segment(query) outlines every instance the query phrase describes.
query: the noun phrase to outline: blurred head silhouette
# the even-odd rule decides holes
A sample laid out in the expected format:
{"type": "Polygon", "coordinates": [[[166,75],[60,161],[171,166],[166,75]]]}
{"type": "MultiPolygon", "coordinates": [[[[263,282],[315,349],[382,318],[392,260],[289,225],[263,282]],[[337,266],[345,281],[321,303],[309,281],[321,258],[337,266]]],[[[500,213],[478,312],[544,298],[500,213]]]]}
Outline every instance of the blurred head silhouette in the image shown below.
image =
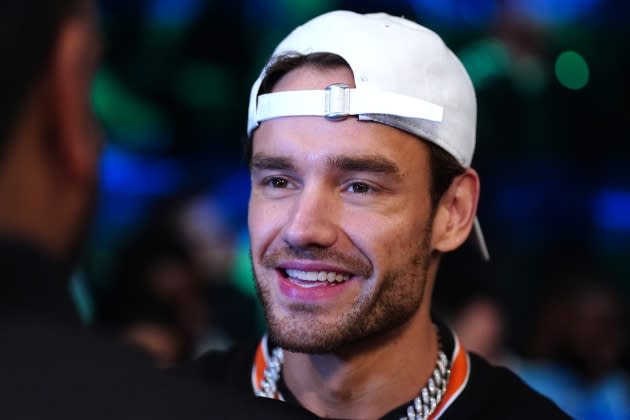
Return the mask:
{"type": "Polygon", "coordinates": [[[587,382],[595,382],[619,368],[626,345],[625,329],[624,328],[626,315],[622,295],[615,285],[593,272],[584,271],[579,273],[565,273],[549,291],[539,307],[531,340],[531,355],[536,358],[549,360],[571,368],[587,382]]]}
{"type": "Polygon", "coordinates": [[[0,55],[4,63],[0,67],[0,83],[3,92],[0,96],[0,217],[0,232],[35,242],[53,257],[69,267],[76,258],[94,206],[101,141],[99,129],[91,110],[90,101],[91,82],[100,58],[100,41],[94,2],[86,0],[65,0],[45,1],[26,0],[2,2],[0,6],[0,55]]]}

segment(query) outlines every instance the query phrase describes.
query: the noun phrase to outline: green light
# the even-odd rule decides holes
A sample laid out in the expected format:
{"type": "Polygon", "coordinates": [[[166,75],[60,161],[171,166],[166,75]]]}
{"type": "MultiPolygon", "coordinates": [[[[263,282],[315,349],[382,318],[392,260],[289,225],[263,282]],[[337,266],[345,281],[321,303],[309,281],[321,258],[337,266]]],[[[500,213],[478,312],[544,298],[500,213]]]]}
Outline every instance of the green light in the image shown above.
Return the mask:
{"type": "Polygon", "coordinates": [[[190,106],[206,110],[219,109],[232,106],[234,101],[230,90],[234,83],[228,69],[201,62],[190,62],[180,72],[174,82],[174,88],[181,99],[190,106]]]}
{"type": "Polygon", "coordinates": [[[576,90],[584,88],[589,80],[589,68],[587,63],[581,55],[573,51],[565,51],[558,56],[555,65],[555,73],[558,80],[562,85],[569,89],[576,90]]]}
{"type": "Polygon", "coordinates": [[[510,56],[503,42],[496,39],[485,39],[476,42],[467,47],[458,54],[460,59],[467,70],[473,83],[476,88],[481,88],[492,80],[501,76],[507,72],[510,65],[510,56]]]}
{"type": "Polygon", "coordinates": [[[329,10],[333,10],[338,8],[338,0],[278,0],[277,2],[279,9],[283,11],[286,17],[294,21],[304,21],[329,10]]]}
{"type": "Polygon", "coordinates": [[[124,86],[115,75],[103,67],[97,74],[94,81],[92,93],[92,99],[95,111],[107,126],[115,130],[136,131],[144,131],[161,126],[160,122],[163,118],[154,106],[140,97],[124,86]]]}
{"type": "Polygon", "coordinates": [[[161,142],[168,129],[167,122],[164,115],[156,106],[127,87],[107,68],[101,68],[95,77],[92,89],[92,102],[95,113],[100,119],[107,132],[114,138],[128,147],[137,148],[159,148],[165,146],[161,142]]]}

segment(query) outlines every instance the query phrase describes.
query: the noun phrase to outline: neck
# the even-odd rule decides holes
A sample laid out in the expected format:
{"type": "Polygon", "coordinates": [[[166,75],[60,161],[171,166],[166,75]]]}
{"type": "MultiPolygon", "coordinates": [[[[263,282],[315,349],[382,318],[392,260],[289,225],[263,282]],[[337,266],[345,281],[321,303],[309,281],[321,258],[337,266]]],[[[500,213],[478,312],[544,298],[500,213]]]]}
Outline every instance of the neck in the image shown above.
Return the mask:
{"type": "Polygon", "coordinates": [[[375,419],[381,417],[393,409],[408,402],[417,396],[419,391],[426,383],[435,366],[439,346],[436,332],[424,304],[411,320],[396,330],[342,349],[334,353],[316,355],[286,352],[283,373],[286,384],[303,406],[321,417],[375,419]]]}

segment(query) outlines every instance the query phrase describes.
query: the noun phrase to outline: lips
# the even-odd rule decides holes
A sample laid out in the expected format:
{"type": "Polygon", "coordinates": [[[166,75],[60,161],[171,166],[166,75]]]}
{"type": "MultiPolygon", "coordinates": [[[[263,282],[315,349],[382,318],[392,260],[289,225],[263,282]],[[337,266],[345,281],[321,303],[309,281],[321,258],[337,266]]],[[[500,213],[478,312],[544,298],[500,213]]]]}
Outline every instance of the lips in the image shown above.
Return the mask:
{"type": "Polygon", "coordinates": [[[369,259],[358,252],[353,254],[343,253],[331,248],[323,248],[311,247],[304,249],[298,249],[290,247],[286,247],[264,253],[261,264],[266,269],[279,271],[283,277],[301,281],[317,281],[336,282],[339,274],[341,282],[355,277],[368,279],[372,275],[373,269],[369,259]]]}
{"type": "Polygon", "coordinates": [[[348,298],[359,292],[361,282],[355,281],[361,279],[369,279],[372,274],[372,268],[368,258],[360,254],[352,255],[329,248],[310,247],[305,249],[289,247],[284,247],[264,254],[261,265],[271,272],[275,272],[278,290],[282,296],[289,299],[284,302],[321,303],[339,299],[348,298]]]}
{"type": "Polygon", "coordinates": [[[278,276],[278,284],[280,292],[294,302],[309,302],[313,303],[327,301],[331,299],[336,299],[345,294],[348,287],[354,283],[354,274],[329,266],[323,266],[320,263],[315,266],[311,263],[301,264],[295,263],[288,267],[276,267],[275,270],[278,276]]]}

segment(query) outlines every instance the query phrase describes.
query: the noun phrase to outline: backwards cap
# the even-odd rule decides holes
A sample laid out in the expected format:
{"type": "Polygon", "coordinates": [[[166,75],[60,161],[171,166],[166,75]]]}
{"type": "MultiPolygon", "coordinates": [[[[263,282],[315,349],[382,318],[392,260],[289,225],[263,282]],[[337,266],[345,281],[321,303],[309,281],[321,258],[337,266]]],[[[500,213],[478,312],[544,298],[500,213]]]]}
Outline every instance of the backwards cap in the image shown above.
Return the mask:
{"type": "MultiPolygon", "coordinates": [[[[294,29],[277,47],[251,89],[247,130],[249,137],[260,122],[273,118],[293,116],[322,116],[333,120],[355,114],[361,120],[374,121],[395,127],[438,145],[450,154],[464,167],[470,167],[475,147],[476,123],[476,98],[472,83],[463,65],[436,33],[412,21],[383,13],[361,14],[348,11],[332,11],[319,16],[294,29]],[[334,53],[345,59],[353,71],[356,89],[342,85],[333,85],[324,90],[307,90],[258,94],[267,66],[279,56],[287,54],[307,54],[321,52],[334,53]]],[[[489,254],[478,222],[475,218],[474,231],[475,239],[484,258],[489,259],[489,254]]]]}

